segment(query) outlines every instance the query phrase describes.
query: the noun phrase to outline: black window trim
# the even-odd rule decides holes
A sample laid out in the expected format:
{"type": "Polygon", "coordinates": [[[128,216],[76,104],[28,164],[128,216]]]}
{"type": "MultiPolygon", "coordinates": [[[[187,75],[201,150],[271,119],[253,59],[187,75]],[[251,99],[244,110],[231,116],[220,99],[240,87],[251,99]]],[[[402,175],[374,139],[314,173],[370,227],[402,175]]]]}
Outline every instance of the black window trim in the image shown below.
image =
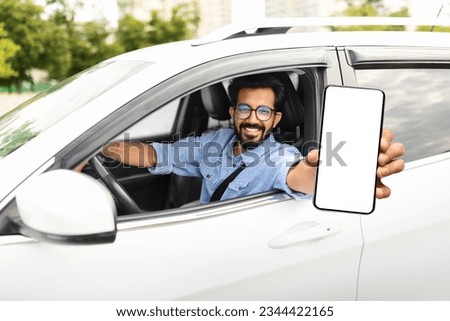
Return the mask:
{"type": "Polygon", "coordinates": [[[382,67],[397,68],[405,68],[414,66],[416,68],[448,68],[450,65],[450,49],[431,47],[406,47],[384,46],[351,46],[345,48],[345,55],[348,65],[356,69],[369,69],[382,67]]]}

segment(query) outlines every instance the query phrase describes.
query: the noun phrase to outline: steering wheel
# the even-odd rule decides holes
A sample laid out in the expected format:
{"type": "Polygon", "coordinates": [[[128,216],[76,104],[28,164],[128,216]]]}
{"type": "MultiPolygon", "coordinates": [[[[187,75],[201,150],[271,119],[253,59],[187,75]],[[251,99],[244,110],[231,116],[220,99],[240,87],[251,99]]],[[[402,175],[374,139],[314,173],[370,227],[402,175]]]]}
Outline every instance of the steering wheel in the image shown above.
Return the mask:
{"type": "Polygon", "coordinates": [[[124,214],[129,214],[138,213],[142,212],[140,208],[123,187],[112,174],[110,170],[104,166],[99,156],[97,155],[89,160],[89,163],[93,169],[100,177],[100,178],[105,184],[118,201],[120,205],[123,210],[124,214]]]}

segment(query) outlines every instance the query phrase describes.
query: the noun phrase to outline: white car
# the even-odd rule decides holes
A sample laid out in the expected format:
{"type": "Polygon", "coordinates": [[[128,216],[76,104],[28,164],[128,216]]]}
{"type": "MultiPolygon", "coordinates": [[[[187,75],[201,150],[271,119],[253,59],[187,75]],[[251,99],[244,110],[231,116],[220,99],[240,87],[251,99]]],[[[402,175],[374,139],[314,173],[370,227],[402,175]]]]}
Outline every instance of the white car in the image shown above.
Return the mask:
{"type": "Polygon", "coordinates": [[[0,300],[328,300],[450,300],[450,94],[450,34],[427,32],[316,32],[285,33],[289,26],[272,22],[249,34],[241,30],[214,33],[202,39],[162,45],[127,53],[104,62],[59,84],[0,118],[0,300]],[[406,146],[406,170],[385,180],[392,190],[391,198],[377,201],[375,211],[369,215],[317,210],[311,200],[295,200],[283,192],[271,192],[203,205],[182,206],[199,198],[199,180],[167,175],[153,176],[144,168],[128,168],[97,156],[103,145],[121,139],[146,142],[169,141],[230,125],[227,111],[230,104],[226,89],[229,80],[237,76],[267,71],[278,72],[286,79],[289,94],[277,135],[305,150],[318,139],[324,88],[329,84],[378,88],[386,92],[385,127],[393,130],[397,140],[406,146]],[[70,170],[88,159],[92,161],[82,174],[70,170]],[[94,167],[105,177],[105,185],[98,182],[94,167]]]}

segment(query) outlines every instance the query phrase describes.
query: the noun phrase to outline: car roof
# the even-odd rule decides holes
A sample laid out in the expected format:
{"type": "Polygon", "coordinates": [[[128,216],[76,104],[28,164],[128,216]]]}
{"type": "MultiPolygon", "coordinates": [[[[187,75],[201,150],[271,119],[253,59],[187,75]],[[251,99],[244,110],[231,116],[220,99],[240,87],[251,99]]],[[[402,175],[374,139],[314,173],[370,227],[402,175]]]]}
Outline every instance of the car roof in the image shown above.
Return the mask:
{"type": "Polygon", "coordinates": [[[218,29],[198,39],[162,44],[126,53],[111,59],[116,60],[137,60],[153,62],[158,65],[163,65],[166,71],[175,73],[212,60],[230,56],[259,51],[289,49],[305,47],[330,47],[373,46],[385,47],[396,46],[430,48],[450,48],[450,34],[435,32],[375,31],[359,31],[331,32],[326,26],[406,26],[406,28],[415,29],[419,26],[428,26],[432,31],[435,26],[450,26],[450,20],[438,18],[419,19],[407,17],[341,17],[303,18],[270,18],[258,20],[249,20],[239,24],[234,23],[218,29]],[[309,32],[289,32],[297,29],[303,31],[308,30],[309,32]],[[310,32],[316,30],[320,32],[310,32]]]}
{"type": "Polygon", "coordinates": [[[392,46],[432,48],[450,48],[450,33],[429,32],[383,31],[348,31],[344,32],[319,32],[291,33],[280,35],[265,35],[242,38],[228,39],[196,46],[196,40],[181,41],[158,45],[126,53],[112,59],[117,60],[139,60],[157,63],[169,63],[174,64],[178,61],[202,61],[239,54],[258,51],[286,49],[305,47],[336,47],[371,46],[388,47],[392,46]]]}

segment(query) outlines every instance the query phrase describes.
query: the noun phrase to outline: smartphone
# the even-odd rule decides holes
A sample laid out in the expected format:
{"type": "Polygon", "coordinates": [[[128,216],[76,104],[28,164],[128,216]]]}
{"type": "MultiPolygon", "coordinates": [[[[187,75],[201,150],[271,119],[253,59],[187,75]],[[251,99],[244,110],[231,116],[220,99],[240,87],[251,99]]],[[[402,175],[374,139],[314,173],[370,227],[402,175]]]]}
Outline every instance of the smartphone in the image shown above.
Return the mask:
{"type": "Polygon", "coordinates": [[[378,163],[378,158],[383,121],[385,97],[384,92],[378,89],[330,85],[325,88],[319,151],[319,165],[317,169],[315,191],[313,202],[318,209],[367,214],[373,213],[375,207],[376,172],[378,163]]]}

